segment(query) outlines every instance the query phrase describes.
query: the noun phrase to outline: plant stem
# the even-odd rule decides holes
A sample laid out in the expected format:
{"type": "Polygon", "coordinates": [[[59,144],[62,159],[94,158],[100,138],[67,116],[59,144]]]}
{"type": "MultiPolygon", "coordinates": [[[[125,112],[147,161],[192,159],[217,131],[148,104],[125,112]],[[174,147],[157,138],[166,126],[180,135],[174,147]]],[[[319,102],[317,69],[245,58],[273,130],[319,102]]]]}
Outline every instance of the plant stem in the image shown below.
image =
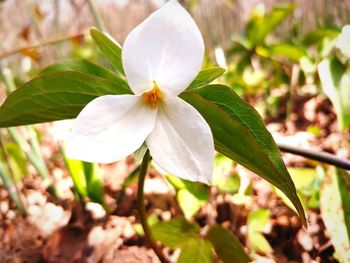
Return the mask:
{"type": "Polygon", "coordinates": [[[7,169],[9,174],[9,177],[0,163],[0,178],[1,178],[3,182],[5,187],[6,187],[10,197],[14,203],[15,203],[21,214],[25,216],[26,214],[26,207],[24,204],[22,195],[17,186],[14,171],[7,151],[2,141],[2,139],[0,136],[0,148],[2,152],[7,165],[7,169]]]}
{"type": "Polygon", "coordinates": [[[278,144],[279,147],[281,151],[290,153],[308,158],[332,165],[346,170],[350,170],[350,161],[348,160],[342,159],[337,157],[337,156],[324,152],[317,152],[312,150],[304,149],[298,147],[294,147],[289,145],[283,144],[278,144]]]}
{"type": "Polygon", "coordinates": [[[86,33],[77,33],[79,34],[75,34],[67,36],[57,38],[48,40],[34,45],[27,46],[14,49],[15,50],[5,51],[4,53],[0,54],[0,60],[6,57],[13,55],[32,49],[36,49],[44,46],[56,44],[62,42],[73,39],[82,37],[86,35],[86,33]]]}
{"type": "Polygon", "coordinates": [[[147,221],[146,210],[144,200],[144,185],[145,177],[147,173],[149,160],[150,160],[150,155],[149,150],[147,150],[143,158],[142,162],[141,167],[138,184],[138,191],[137,195],[138,209],[140,220],[144,233],[145,238],[147,242],[151,247],[154,251],[157,256],[162,263],[168,263],[168,260],[165,258],[160,249],[157,245],[151,234],[151,231],[147,221]]]}
{"type": "Polygon", "coordinates": [[[99,30],[104,31],[104,25],[102,21],[102,19],[95,5],[94,0],[87,0],[88,3],[92,14],[95,21],[96,26],[99,30]]]}

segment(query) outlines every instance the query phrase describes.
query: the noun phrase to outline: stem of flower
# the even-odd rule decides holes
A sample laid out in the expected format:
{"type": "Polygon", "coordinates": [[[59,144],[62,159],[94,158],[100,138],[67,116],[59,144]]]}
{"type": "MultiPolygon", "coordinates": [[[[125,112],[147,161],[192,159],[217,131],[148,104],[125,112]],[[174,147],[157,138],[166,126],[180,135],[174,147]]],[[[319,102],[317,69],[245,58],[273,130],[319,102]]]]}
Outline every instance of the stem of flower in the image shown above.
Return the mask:
{"type": "Polygon", "coordinates": [[[144,184],[146,173],[147,175],[148,166],[150,159],[150,155],[149,150],[147,150],[143,158],[141,166],[139,178],[138,183],[138,191],[137,195],[138,209],[140,220],[144,233],[145,238],[147,242],[151,247],[154,251],[157,256],[162,263],[167,263],[169,262],[164,256],[160,249],[157,245],[155,240],[153,239],[150,228],[147,221],[146,210],[144,200],[144,184]]]}

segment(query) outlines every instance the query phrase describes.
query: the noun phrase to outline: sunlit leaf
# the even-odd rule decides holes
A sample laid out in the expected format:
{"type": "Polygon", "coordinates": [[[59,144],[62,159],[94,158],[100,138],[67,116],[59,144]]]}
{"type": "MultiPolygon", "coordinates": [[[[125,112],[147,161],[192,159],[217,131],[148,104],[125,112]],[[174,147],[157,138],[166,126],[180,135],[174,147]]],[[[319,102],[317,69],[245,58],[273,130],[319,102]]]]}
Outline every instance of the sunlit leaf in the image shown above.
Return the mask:
{"type": "Polygon", "coordinates": [[[298,62],[302,57],[307,55],[306,51],[302,48],[293,44],[285,43],[281,43],[283,44],[278,44],[269,46],[268,48],[270,52],[270,55],[278,57],[287,58],[288,58],[294,61],[298,62]]]}
{"type": "Polygon", "coordinates": [[[80,160],[76,160],[68,159],[64,153],[64,160],[70,175],[73,181],[75,189],[77,190],[80,196],[85,197],[87,196],[86,182],[83,164],[80,160]]]}
{"type": "Polygon", "coordinates": [[[174,176],[168,175],[167,177],[168,181],[172,184],[177,191],[177,199],[180,207],[184,214],[187,219],[189,219],[196,214],[207,201],[209,196],[209,190],[207,185],[198,182],[194,182],[182,179],[174,176]]]}
{"type": "Polygon", "coordinates": [[[265,179],[283,191],[292,202],[296,208],[304,224],[306,224],[306,222],[303,208],[297,195],[295,187],[285,166],[277,146],[272,137],[265,127],[261,118],[254,108],[244,101],[231,89],[225,86],[219,85],[211,85],[196,89],[191,92],[184,92],[181,97],[194,106],[206,120],[212,129],[216,149],[223,154],[249,169],[265,179]]]}
{"type": "Polygon", "coordinates": [[[240,179],[238,175],[233,172],[233,161],[225,156],[221,155],[217,155],[215,159],[214,168],[213,181],[213,185],[217,187],[221,192],[226,193],[230,193],[232,194],[237,192],[240,186],[240,179]]]}
{"type": "Polygon", "coordinates": [[[192,238],[187,241],[185,246],[181,248],[181,253],[178,260],[178,263],[213,263],[214,261],[212,252],[212,248],[209,242],[199,237],[197,238],[192,238]]]}
{"type": "Polygon", "coordinates": [[[346,128],[350,126],[350,72],[347,72],[345,67],[340,61],[335,58],[331,59],[325,59],[319,64],[318,69],[319,76],[321,80],[323,90],[328,97],[331,101],[336,111],[339,124],[341,130],[345,130],[346,128]]]}
{"type": "Polygon", "coordinates": [[[252,47],[263,42],[268,34],[272,33],[295,9],[293,5],[287,5],[285,6],[274,6],[270,13],[266,15],[260,15],[258,14],[253,16],[247,25],[246,31],[248,39],[252,47]]]}
{"type": "Polygon", "coordinates": [[[234,236],[231,232],[219,225],[211,225],[206,235],[206,239],[210,241],[220,259],[225,263],[229,263],[233,262],[238,263],[242,263],[251,262],[249,255],[245,252],[243,247],[237,237],[234,236]]]}
{"type": "Polygon", "coordinates": [[[349,241],[350,233],[350,185],[349,174],[343,170],[331,167],[326,176],[321,188],[320,197],[320,201],[321,215],[336,251],[336,256],[340,262],[350,262],[350,245],[349,241]]]}
{"type": "Polygon", "coordinates": [[[83,162],[84,171],[86,180],[86,185],[87,195],[90,199],[91,201],[96,202],[100,204],[106,208],[104,200],[104,188],[102,179],[102,175],[99,168],[98,164],[94,163],[83,162]]]}
{"type": "MultiPolygon", "coordinates": [[[[186,189],[180,189],[177,194],[177,198],[179,205],[185,216],[185,218],[189,219],[195,215],[207,201],[208,195],[204,198],[200,198],[192,193],[186,189]]],[[[207,192],[208,191],[204,192],[207,193],[207,192]]]]}
{"type": "Polygon", "coordinates": [[[225,71],[226,70],[220,67],[216,67],[214,68],[204,69],[200,71],[196,78],[195,79],[190,85],[187,89],[188,90],[189,90],[204,86],[209,84],[214,80],[221,76],[225,71]]]}
{"type": "Polygon", "coordinates": [[[271,246],[263,235],[262,233],[266,230],[267,225],[270,219],[270,211],[266,209],[258,209],[258,210],[251,212],[248,216],[247,224],[248,230],[248,239],[249,243],[253,250],[256,250],[261,252],[268,253],[272,252],[272,250],[271,246]]]}
{"type": "Polygon", "coordinates": [[[184,246],[191,238],[198,238],[199,228],[196,224],[189,223],[189,222],[183,218],[176,218],[166,222],[160,222],[152,226],[151,225],[151,230],[154,237],[165,245],[171,248],[180,248],[184,246]]]}
{"type": "Polygon", "coordinates": [[[305,35],[302,41],[303,44],[306,45],[318,44],[322,43],[322,39],[326,38],[333,39],[338,36],[340,32],[338,29],[328,28],[319,28],[305,35]]]}

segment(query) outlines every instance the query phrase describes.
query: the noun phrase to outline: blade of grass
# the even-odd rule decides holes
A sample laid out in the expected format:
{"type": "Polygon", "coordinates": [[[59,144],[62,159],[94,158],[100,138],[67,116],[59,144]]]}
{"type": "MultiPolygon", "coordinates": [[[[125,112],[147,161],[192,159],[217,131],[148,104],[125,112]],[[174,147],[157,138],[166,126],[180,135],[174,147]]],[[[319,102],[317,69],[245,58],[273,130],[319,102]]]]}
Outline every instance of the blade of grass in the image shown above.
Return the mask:
{"type": "Polygon", "coordinates": [[[0,138],[0,149],[2,150],[5,161],[7,165],[8,174],[5,170],[1,162],[0,165],[0,176],[7,191],[8,191],[10,198],[15,204],[22,215],[26,215],[26,208],[23,202],[23,198],[16,184],[13,169],[9,160],[9,157],[7,152],[3,144],[1,137],[0,138]]]}

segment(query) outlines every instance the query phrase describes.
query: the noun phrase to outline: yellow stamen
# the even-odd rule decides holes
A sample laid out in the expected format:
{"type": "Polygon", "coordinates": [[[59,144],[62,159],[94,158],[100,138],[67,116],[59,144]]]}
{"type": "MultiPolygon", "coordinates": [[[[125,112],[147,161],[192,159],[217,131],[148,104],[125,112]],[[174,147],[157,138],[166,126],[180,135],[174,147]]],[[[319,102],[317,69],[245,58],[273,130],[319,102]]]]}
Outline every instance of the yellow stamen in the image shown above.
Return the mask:
{"type": "Polygon", "coordinates": [[[163,94],[162,94],[158,85],[154,80],[153,82],[154,86],[152,90],[148,92],[144,93],[144,95],[143,96],[145,101],[149,103],[149,104],[152,108],[156,108],[158,104],[158,101],[162,99],[163,98],[163,94]]]}

